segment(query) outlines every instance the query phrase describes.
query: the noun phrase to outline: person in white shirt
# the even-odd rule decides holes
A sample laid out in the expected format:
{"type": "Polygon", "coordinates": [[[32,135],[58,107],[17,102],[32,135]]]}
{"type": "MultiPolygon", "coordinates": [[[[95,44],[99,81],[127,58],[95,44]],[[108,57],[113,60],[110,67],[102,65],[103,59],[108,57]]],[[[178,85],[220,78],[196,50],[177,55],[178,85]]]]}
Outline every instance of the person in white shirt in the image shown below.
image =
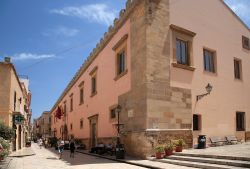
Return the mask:
{"type": "Polygon", "coordinates": [[[60,139],[59,138],[58,145],[58,150],[60,155],[59,159],[61,159],[63,154],[64,148],[64,141],[60,139]]]}
{"type": "Polygon", "coordinates": [[[40,149],[42,148],[43,142],[41,138],[40,138],[38,142],[40,149]]]}

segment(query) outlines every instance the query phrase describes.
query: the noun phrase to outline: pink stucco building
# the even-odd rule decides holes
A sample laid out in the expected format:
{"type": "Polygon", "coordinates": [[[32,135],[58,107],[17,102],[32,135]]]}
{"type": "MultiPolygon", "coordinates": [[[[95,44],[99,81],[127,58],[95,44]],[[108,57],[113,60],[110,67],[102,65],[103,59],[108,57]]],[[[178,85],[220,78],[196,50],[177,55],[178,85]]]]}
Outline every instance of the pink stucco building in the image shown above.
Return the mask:
{"type": "Polygon", "coordinates": [[[72,136],[82,140],[89,148],[99,142],[111,143],[117,135],[115,127],[117,117],[114,108],[119,104],[122,108],[120,118],[123,125],[121,138],[128,153],[139,156],[147,155],[157,143],[168,142],[173,139],[184,138],[189,147],[197,143],[197,136],[204,133],[208,138],[214,136],[224,137],[228,135],[235,135],[241,140],[250,140],[250,95],[250,43],[250,30],[231,10],[222,0],[154,0],[150,1],[138,0],[127,0],[126,9],[121,11],[119,17],[110,28],[84,63],[63,92],[51,110],[52,122],[51,128],[55,136],[67,139],[72,136]],[[206,94],[206,84],[211,84],[213,88],[211,93],[197,99],[197,95],[206,94]],[[58,107],[61,107],[62,113],[61,120],[55,117],[58,107]]]}

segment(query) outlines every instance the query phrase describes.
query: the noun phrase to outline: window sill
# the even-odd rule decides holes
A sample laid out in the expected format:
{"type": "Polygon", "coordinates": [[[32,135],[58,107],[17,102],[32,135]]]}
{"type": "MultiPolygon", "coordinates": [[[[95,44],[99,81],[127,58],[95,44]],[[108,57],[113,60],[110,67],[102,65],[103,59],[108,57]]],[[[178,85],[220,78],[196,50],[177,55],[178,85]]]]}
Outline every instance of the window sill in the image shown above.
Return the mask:
{"type": "Polygon", "coordinates": [[[95,93],[92,93],[90,97],[94,97],[97,93],[98,92],[93,92],[95,93]]]}
{"type": "Polygon", "coordinates": [[[172,63],[172,66],[178,68],[185,69],[186,70],[193,71],[196,69],[194,67],[186,65],[176,63],[172,63]]]}
{"type": "Polygon", "coordinates": [[[122,77],[127,74],[128,70],[126,69],[125,71],[115,77],[114,80],[116,81],[122,77]]]}
{"type": "Polygon", "coordinates": [[[83,105],[85,103],[83,102],[81,103],[79,103],[79,105],[83,105]]]}
{"type": "Polygon", "coordinates": [[[240,79],[234,78],[234,81],[239,82],[243,82],[243,79],[240,79]]]}
{"type": "Polygon", "coordinates": [[[197,130],[193,130],[193,132],[200,133],[201,131],[201,129],[197,130]]]}
{"type": "Polygon", "coordinates": [[[218,75],[217,72],[212,72],[204,70],[203,73],[207,75],[216,76],[218,75]]]}

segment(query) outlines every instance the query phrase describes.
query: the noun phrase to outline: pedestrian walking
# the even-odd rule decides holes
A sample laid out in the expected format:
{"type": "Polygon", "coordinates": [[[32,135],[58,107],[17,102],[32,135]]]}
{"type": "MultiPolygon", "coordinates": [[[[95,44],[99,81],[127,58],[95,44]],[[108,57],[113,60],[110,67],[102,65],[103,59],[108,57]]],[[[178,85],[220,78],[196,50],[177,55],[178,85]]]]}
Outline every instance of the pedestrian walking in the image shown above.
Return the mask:
{"type": "Polygon", "coordinates": [[[75,148],[75,143],[74,139],[71,139],[70,144],[70,157],[74,158],[75,148]]]}
{"type": "Polygon", "coordinates": [[[45,148],[49,147],[48,146],[48,139],[46,137],[44,144],[45,148]]]}
{"type": "Polygon", "coordinates": [[[60,155],[59,159],[61,159],[63,154],[64,148],[64,141],[60,139],[59,138],[58,145],[58,150],[60,155]]]}
{"type": "Polygon", "coordinates": [[[43,140],[40,138],[38,142],[40,149],[41,149],[43,144],[43,140]]]}
{"type": "Polygon", "coordinates": [[[0,142],[0,152],[4,150],[2,144],[0,142]]]}

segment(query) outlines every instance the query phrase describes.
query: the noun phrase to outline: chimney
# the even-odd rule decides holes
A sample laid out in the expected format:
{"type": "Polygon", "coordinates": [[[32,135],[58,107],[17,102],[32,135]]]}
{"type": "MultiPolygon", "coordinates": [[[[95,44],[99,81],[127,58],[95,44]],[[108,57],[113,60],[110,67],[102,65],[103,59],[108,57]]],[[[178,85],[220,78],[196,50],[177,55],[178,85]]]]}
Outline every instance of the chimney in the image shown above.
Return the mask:
{"type": "Polygon", "coordinates": [[[11,57],[5,57],[4,60],[6,63],[11,63],[11,57]]]}

